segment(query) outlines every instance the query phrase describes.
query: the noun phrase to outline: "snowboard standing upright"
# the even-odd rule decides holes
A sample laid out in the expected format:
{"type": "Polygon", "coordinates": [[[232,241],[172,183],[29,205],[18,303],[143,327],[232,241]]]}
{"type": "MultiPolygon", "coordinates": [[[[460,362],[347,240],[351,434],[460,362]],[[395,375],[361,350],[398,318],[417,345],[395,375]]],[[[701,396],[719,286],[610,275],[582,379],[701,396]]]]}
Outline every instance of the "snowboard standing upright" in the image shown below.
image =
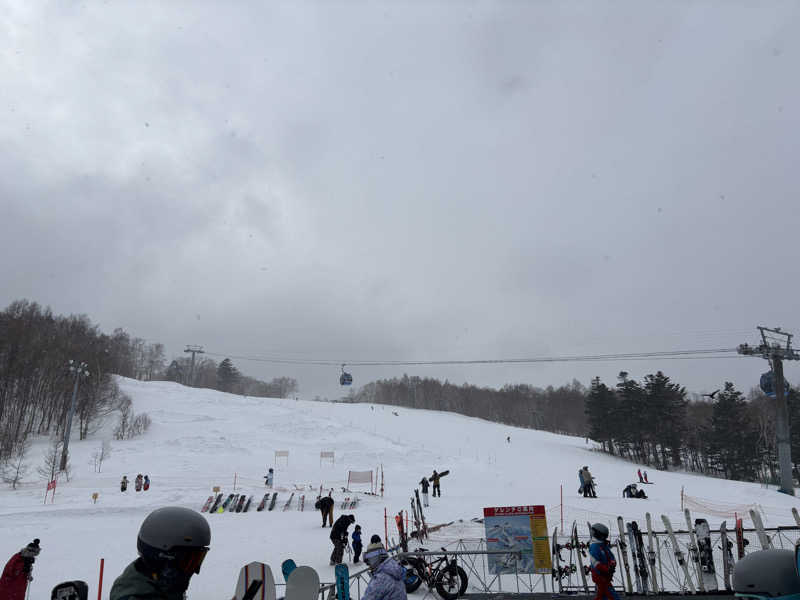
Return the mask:
{"type": "Polygon", "coordinates": [[[718,586],[715,568],[713,560],[713,547],[711,541],[710,527],[706,519],[695,519],[695,531],[698,542],[698,547],[699,559],[704,586],[706,591],[718,591],[718,586]]]}
{"type": "Polygon", "coordinates": [[[642,594],[646,591],[643,589],[641,575],[636,554],[636,542],[631,523],[627,523],[626,528],[627,538],[631,556],[631,561],[633,564],[634,577],[636,585],[637,594],[642,594]]]}
{"type": "Polygon", "coordinates": [[[241,568],[235,592],[235,600],[245,600],[254,587],[254,582],[261,582],[261,585],[257,587],[254,595],[249,596],[252,600],[276,600],[276,595],[275,584],[272,572],[269,566],[260,562],[252,562],[241,568]]]}
{"type": "Polygon", "coordinates": [[[349,567],[345,564],[337,564],[335,567],[335,579],[337,596],[338,600],[350,600],[349,577],[349,567]]]}
{"type": "Polygon", "coordinates": [[[585,550],[581,545],[578,536],[577,523],[573,521],[572,534],[572,544],[576,551],[576,556],[578,568],[580,575],[584,592],[588,594],[589,590],[586,577],[586,572],[583,563],[583,558],[585,550]]]}
{"type": "Polygon", "coordinates": [[[646,594],[651,591],[648,568],[648,563],[642,533],[636,521],[632,521],[630,524],[633,534],[634,539],[635,559],[637,563],[642,586],[642,591],[646,594]]]}
{"type": "Polygon", "coordinates": [[[732,550],[733,544],[728,538],[727,525],[726,521],[723,521],[720,526],[720,539],[722,548],[723,564],[723,578],[725,589],[729,591],[731,590],[731,576],[733,568],[733,554],[732,550]]]}
{"type": "Polygon", "coordinates": [[[743,527],[743,518],[737,518],[736,523],[737,556],[740,561],[745,555],[745,541],[743,527]]]}
{"type": "Polygon", "coordinates": [[[654,539],[651,516],[648,511],[646,514],[646,521],[648,533],[648,547],[647,554],[651,577],[651,586],[654,593],[658,593],[658,583],[656,565],[656,553],[654,549],[654,539]]]}
{"type": "Polygon", "coordinates": [[[765,531],[761,515],[752,508],[749,512],[757,533],[758,538],[763,550],[772,549],[773,547],[772,543],[765,531]]]}
{"type": "Polygon", "coordinates": [[[315,570],[307,566],[298,566],[290,575],[286,585],[286,593],[285,600],[316,600],[319,594],[319,590],[320,584],[319,577],[315,570]]]}
{"type": "Polygon", "coordinates": [[[274,492],[270,501],[270,503],[268,509],[270,512],[274,509],[276,502],[277,496],[277,492],[274,492]]]}

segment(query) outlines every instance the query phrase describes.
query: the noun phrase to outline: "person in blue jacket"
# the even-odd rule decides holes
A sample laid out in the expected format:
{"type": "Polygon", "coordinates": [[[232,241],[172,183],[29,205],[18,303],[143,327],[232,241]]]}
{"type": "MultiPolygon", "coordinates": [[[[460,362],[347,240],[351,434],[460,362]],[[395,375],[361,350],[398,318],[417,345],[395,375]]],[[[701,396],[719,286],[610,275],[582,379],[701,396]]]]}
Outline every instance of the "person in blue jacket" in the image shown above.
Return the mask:
{"type": "Polygon", "coordinates": [[[378,541],[369,544],[364,555],[364,560],[369,566],[372,577],[361,600],[407,600],[405,585],[405,569],[395,560],[390,558],[382,543],[378,541]]]}
{"type": "Polygon", "coordinates": [[[596,587],[596,593],[595,600],[609,599],[614,600],[620,600],[612,584],[613,575],[616,568],[616,561],[608,542],[609,531],[607,527],[600,523],[596,523],[590,527],[592,539],[589,547],[591,575],[596,587]]]}
{"type": "Polygon", "coordinates": [[[358,564],[362,550],[361,529],[361,525],[356,525],[353,533],[352,534],[352,540],[353,562],[358,564]]]}

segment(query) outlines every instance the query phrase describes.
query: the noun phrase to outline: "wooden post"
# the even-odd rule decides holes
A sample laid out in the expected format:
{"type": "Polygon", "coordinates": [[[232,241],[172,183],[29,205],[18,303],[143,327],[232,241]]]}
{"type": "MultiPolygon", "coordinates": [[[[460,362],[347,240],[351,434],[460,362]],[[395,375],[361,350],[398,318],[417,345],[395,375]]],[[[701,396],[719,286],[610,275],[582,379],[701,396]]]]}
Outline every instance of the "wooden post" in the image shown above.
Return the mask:
{"type": "Polygon", "coordinates": [[[104,562],[104,558],[100,558],[100,571],[99,576],[98,593],[97,600],[101,600],[102,590],[103,584],[104,562]]]}

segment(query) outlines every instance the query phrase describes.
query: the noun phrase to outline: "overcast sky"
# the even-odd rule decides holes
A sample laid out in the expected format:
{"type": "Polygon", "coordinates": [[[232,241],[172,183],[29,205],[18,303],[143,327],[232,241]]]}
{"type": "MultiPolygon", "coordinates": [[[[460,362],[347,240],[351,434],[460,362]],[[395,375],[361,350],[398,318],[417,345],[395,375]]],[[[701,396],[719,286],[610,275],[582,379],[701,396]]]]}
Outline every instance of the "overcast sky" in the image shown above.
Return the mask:
{"type": "MultiPolygon", "coordinates": [[[[221,354],[347,360],[477,359],[729,347],[756,339],[756,324],[779,325],[799,333],[797,274],[800,172],[800,5],[796,2],[342,2],[4,2],[0,17],[0,304],[27,297],[62,313],[86,313],[107,332],[118,326],[180,354],[187,343],[221,354]]],[[[748,390],[767,365],[755,357],[718,360],[454,367],[353,368],[356,384],[407,373],[486,385],[520,381],[542,386],[600,375],[611,383],[622,368],[637,378],[660,368],[693,391],[712,391],[727,379],[748,390]]],[[[241,370],[256,377],[296,376],[304,395],[340,396],[336,367],[288,367],[236,360],[241,370]]],[[[789,379],[800,383],[800,365],[786,365],[789,379]]]]}

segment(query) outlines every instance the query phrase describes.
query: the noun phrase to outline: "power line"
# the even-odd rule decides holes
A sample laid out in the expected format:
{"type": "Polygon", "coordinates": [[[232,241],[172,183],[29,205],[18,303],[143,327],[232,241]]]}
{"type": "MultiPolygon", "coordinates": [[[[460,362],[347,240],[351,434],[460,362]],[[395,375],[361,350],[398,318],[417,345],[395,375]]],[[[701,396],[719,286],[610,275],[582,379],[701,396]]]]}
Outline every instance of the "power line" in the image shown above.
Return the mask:
{"type": "Polygon", "coordinates": [[[710,349],[680,350],[590,355],[553,356],[522,358],[477,359],[459,360],[446,359],[442,360],[355,360],[333,359],[312,359],[234,355],[216,352],[206,351],[207,355],[234,359],[277,364],[285,364],[311,366],[339,366],[343,364],[350,366],[438,366],[525,364],[571,362],[580,362],[665,359],[705,359],[732,358],[736,357],[737,348],[714,348],[710,349]]]}

